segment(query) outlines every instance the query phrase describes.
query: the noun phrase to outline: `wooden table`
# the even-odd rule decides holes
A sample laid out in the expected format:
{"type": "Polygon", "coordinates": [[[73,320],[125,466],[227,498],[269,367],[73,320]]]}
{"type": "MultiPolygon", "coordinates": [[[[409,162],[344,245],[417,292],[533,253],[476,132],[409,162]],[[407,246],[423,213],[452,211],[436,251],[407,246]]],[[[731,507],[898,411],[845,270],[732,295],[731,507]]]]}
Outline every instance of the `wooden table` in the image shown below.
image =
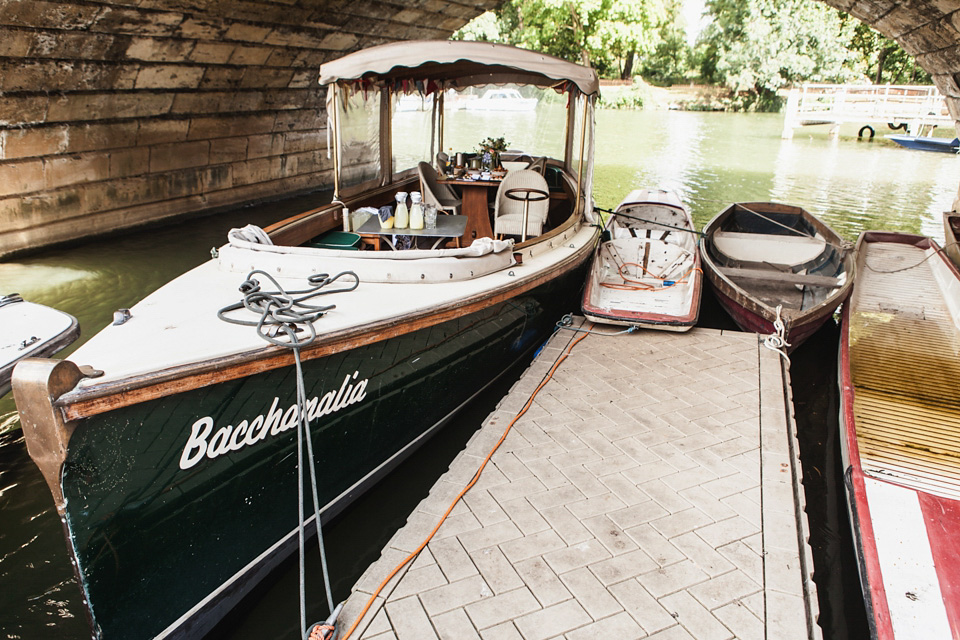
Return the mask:
{"type": "Polygon", "coordinates": [[[488,193],[491,189],[496,190],[503,180],[481,180],[453,179],[440,178],[438,182],[460,188],[462,196],[461,211],[468,220],[466,229],[462,241],[463,246],[468,246],[478,237],[493,237],[488,206],[488,193]]]}
{"type": "Polygon", "coordinates": [[[362,225],[355,232],[361,235],[375,235],[383,238],[392,249],[397,250],[392,241],[392,236],[399,235],[436,238],[435,244],[430,248],[434,249],[445,239],[463,236],[468,223],[467,217],[463,215],[452,215],[442,214],[438,212],[436,228],[413,229],[407,228],[399,229],[393,228],[385,229],[380,226],[380,222],[378,216],[372,216],[362,225]]]}

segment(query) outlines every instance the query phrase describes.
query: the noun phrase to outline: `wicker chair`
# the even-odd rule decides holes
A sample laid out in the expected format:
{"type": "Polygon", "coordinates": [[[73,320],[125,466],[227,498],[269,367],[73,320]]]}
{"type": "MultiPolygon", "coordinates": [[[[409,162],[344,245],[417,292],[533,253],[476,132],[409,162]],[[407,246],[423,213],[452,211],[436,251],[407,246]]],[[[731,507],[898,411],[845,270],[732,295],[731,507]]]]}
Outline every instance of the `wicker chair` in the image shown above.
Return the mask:
{"type": "MultiPolygon", "coordinates": [[[[523,222],[524,202],[508,197],[507,192],[514,189],[534,189],[549,195],[549,189],[544,177],[534,170],[517,170],[508,172],[498,189],[495,203],[494,220],[494,234],[499,237],[505,235],[523,236],[523,222]]],[[[532,200],[526,204],[529,208],[526,232],[527,237],[540,235],[547,218],[549,207],[549,197],[536,201],[532,200]]]]}
{"type": "Polygon", "coordinates": [[[418,162],[418,172],[420,179],[421,191],[423,195],[423,202],[427,204],[433,204],[440,210],[453,214],[457,214],[463,201],[458,197],[450,186],[438,183],[436,171],[427,162],[418,162]]]}

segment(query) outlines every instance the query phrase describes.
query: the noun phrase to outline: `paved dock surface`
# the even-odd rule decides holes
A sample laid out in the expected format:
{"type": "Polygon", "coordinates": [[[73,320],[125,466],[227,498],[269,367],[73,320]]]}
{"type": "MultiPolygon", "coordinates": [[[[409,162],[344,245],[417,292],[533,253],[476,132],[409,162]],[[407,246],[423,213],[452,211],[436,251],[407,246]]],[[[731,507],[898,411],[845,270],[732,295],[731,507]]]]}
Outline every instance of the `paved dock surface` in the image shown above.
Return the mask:
{"type": "MultiPolygon", "coordinates": [[[[389,583],[351,637],[372,640],[484,639],[491,640],[654,638],[661,640],[820,638],[816,604],[789,388],[779,357],[752,334],[695,328],[687,334],[645,331],[611,337],[590,334],[575,347],[506,438],[477,483],[452,512],[424,551],[389,583]]],[[[508,394],[355,586],[340,619],[341,629],[348,629],[377,586],[428,534],[552,366],[578,334],[561,329],[508,394]]]]}

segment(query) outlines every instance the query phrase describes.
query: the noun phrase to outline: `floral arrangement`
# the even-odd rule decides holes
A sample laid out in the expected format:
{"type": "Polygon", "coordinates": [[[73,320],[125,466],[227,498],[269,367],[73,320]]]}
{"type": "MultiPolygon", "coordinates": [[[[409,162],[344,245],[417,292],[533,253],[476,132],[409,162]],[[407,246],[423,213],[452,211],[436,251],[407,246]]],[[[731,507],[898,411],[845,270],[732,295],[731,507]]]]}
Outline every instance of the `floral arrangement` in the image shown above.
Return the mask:
{"type": "Polygon", "coordinates": [[[482,163],[485,167],[492,168],[500,168],[500,154],[508,148],[509,144],[502,135],[498,138],[488,137],[480,142],[478,151],[481,155],[482,163]]]}

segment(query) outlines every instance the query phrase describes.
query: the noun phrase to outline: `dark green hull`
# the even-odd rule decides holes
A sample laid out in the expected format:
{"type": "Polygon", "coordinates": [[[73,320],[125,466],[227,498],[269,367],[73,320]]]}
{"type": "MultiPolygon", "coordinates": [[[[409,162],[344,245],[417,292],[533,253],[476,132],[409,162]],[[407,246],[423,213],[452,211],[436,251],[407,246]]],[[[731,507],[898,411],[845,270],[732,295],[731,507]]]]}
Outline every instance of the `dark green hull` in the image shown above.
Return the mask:
{"type": "MultiPolygon", "coordinates": [[[[297,517],[296,429],[289,408],[295,405],[295,370],[285,367],[119,409],[84,420],[72,436],[62,474],[66,525],[96,634],[106,638],[195,637],[208,631],[250,588],[296,546],[297,517]]],[[[557,319],[576,305],[583,276],[582,267],[523,296],[458,319],[304,363],[307,398],[314,398],[312,427],[323,519],[330,517],[407,454],[475,394],[547,337],[557,319]]]]}

